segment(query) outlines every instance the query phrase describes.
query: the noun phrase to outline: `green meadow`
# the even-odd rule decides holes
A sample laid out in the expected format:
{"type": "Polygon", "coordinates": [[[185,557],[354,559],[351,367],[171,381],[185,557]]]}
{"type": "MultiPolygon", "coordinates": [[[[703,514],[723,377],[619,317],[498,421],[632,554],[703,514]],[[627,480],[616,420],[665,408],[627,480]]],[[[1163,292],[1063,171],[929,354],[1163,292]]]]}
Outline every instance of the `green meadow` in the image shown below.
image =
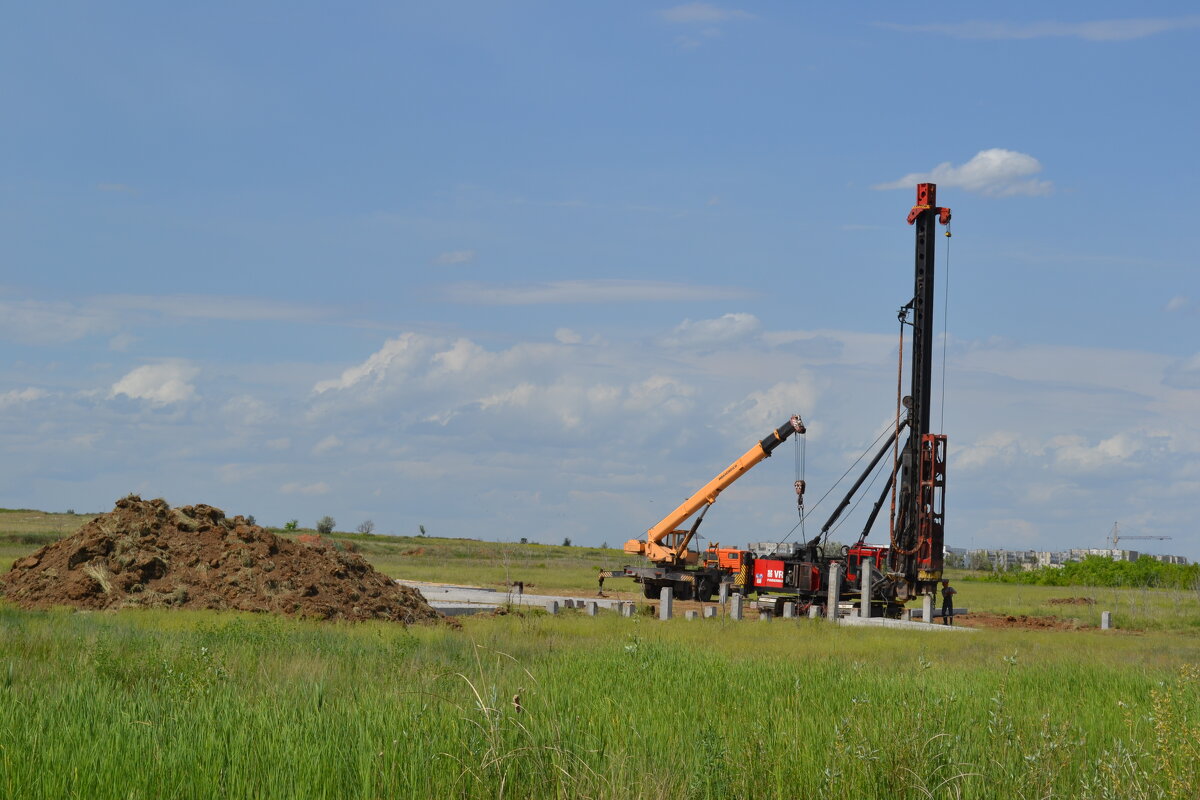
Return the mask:
{"type": "Polygon", "coordinates": [[[427,798],[431,797],[688,798],[854,796],[916,798],[1195,798],[1200,760],[1200,640],[1179,634],[989,631],[955,634],[832,627],[820,621],[749,623],[531,615],[467,619],[463,629],[324,624],[233,614],[140,611],[115,614],[21,611],[0,609],[0,784],[4,797],[163,798],[427,798]]]}
{"type": "MultiPolygon", "coordinates": [[[[834,627],[822,621],[728,622],[531,613],[465,618],[463,628],[331,624],[240,614],[132,610],[118,613],[30,612],[0,604],[0,796],[15,798],[802,798],[828,796],[929,798],[1194,798],[1200,790],[1200,599],[1196,592],[1017,585],[973,581],[955,574],[962,606],[1001,615],[1056,615],[1071,622],[1062,630],[991,629],[959,633],[834,627]],[[1096,630],[1101,610],[1113,610],[1118,630],[1096,630]],[[1095,604],[1061,605],[1050,600],[1089,597],[1095,604]]],[[[594,588],[596,567],[625,563],[620,551],[417,537],[337,536],[391,575],[486,585],[522,580],[545,590],[594,588]]],[[[0,554],[11,560],[76,527],[88,518],[53,515],[56,528],[41,527],[24,512],[0,512],[0,554]]]]}

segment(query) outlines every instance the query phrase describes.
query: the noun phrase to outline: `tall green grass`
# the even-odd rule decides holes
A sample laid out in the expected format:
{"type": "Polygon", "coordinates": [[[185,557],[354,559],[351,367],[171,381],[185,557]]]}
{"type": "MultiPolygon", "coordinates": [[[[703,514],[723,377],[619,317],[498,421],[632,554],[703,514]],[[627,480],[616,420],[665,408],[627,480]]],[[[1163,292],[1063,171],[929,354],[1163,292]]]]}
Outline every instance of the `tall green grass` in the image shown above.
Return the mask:
{"type": "Polygon", "coordinates": [[[585,797],[608,798],[794,798],[829,794],[910,798],[1195,797],[1200,729],[1199,640],[1186,636],[986,632],[959,635],[832,627],[817,621],[760,623],[540,616],[467,619],[465,629],[325,625],[262,617],[197,613],[135,612],[116,615],[28,612],[0,606],[0,791],[5,797],[180,798],[585,797]]]}

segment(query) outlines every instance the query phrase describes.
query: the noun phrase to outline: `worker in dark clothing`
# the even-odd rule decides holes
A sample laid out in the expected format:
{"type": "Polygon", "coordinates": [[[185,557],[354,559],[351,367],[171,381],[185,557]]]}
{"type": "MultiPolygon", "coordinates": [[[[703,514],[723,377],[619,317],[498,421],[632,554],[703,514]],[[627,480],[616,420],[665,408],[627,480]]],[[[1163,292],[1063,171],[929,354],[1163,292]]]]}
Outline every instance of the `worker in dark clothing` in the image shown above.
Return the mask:
{"type": "Polygon", "coordinates": [[[952,621],[954,609],[954,603],[953,598],[956,593],[955,589],[951,587],[948,579],[942,579],[942,619],[944,625],[953,625],[952,621]]]}

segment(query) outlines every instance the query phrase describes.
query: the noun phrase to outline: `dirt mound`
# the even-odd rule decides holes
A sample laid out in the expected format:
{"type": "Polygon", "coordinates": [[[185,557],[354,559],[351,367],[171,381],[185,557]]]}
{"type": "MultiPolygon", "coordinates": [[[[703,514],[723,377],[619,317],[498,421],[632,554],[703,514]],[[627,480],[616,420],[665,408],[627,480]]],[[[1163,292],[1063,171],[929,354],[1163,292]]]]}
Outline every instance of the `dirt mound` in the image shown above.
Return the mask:
{"type": "Polygon", "coordinates": [[[1096,603],[1095,599],[1086,597],[1072,597],[1068,598],[1053,598],[1046,601],[1049,605],[1093,605],[1096,603]]]}
{"type": "Polygon", "coordinates": [[[1011,628],[1043,630],[1075,630],[1082,627],[1078,619],[1066,619],[1054,616],[1007,615],[972,612],[968,614],[955,617],[954,622],[968,627],[1011,628]]]}
{"type": "Polygon", "coordinates": [[[133,495],[119,500],[112,512],[95,517],[73,536],[44,547],[16,563],[0,581],[0,589],[11,602],[26,608],[70,607],[99,610],[132,607],[160,607],[268,612],[298,617],[353,620],[381,619],[407,623],[443,620],[416,589],[399,585],[380,573],[359,556],[338,549],[323,540],[308,546],[279,537],[239,517],[227,518],[222,510],[203,504],[172,509],[163,499],[145,500],[133,495]]]}

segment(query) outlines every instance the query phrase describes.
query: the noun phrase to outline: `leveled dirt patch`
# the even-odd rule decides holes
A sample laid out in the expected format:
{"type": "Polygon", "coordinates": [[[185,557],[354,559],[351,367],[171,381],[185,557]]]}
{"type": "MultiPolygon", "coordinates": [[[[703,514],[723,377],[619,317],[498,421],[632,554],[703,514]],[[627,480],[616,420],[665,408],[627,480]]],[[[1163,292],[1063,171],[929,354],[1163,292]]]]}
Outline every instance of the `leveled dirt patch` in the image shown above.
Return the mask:
{"type": "Polygon", "coordinates": [[[353,620],[381,619],[407,623],[445,620],[415,588],[398,585],[355,554],[343,551],[324,539],[306,545],[279,537],[238,517],[227,518],[220,509],[205,505],[172,508],[162,499],[145,501],[134,495],[119,500],[112,512],[95,517],[73,536],[44,547],[16,563],[0,581],[0,591],[12,602],[24,608],[70,607],[95,610],[134,607],[160,607],[268,612],[298,617],[353,620]]]}
{"type": "Polygon", "coordinates": [[[971,612],[954,618],[954,623],[970,627],[1035,629],[1046,630],[1077,630],[1084,626],[1076,619],[1045,616],[1008,615],[971,612]]]}

